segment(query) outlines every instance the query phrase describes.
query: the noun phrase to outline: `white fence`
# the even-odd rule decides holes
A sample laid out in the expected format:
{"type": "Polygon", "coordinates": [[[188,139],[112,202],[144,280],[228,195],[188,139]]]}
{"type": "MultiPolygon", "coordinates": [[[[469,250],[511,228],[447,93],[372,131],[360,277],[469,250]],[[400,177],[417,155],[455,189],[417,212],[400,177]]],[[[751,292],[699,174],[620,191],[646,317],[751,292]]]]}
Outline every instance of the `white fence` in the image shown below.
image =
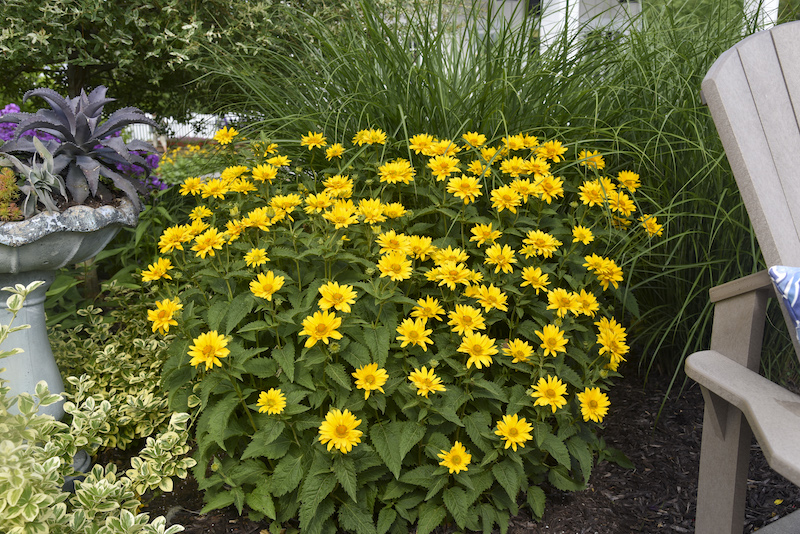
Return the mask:
{"type": "MultiPolygon", "coordinates": [[[[162,133],[170,139],[194,138],[211,139],[217,130],[221,129],[227,122],[224,117],[206,114],[199,114],[193,113],[189,123],[180,123],[170,118],[161,120],[163,127],[162,133]]],[[[142,124],[129,125],[124,132],[132,137],[131,138],[155,143],[159,135],[152,126],[142,124]]]]}

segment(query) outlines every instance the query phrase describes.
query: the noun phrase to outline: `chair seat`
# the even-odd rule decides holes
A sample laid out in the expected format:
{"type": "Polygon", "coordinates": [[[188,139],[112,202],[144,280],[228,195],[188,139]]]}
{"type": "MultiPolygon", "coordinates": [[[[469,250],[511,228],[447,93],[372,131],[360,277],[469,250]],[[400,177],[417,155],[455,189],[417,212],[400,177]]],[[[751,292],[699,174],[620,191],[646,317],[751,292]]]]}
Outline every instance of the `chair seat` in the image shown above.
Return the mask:
{"type": "Polygon", "coordinates": [[[797,452],[800,448],[800,397],[726,357],[718,352],[709,350],[692,354],[687,359],[685,368],[688,376],[710,391],[737,408],[744,414],[770,466],[793,483],[800,486],[800,457],[797,452]]]}

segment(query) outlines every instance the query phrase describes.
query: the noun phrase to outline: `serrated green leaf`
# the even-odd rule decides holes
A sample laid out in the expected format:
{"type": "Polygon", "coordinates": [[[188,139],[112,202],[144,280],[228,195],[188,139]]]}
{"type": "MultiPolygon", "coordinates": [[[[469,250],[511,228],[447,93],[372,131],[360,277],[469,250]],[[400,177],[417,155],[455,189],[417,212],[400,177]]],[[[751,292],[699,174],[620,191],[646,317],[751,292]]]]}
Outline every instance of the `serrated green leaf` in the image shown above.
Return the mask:
{"type": "Polygon", "coordinates": [[[493,449],[492,443],[480,434],[488,431],[492,423],[490,414],[483,411],[476,411],[462,419],[464,423],[467,434],[473,443],[485,453],[487,453],[493,449]]]}
{"type": "Polygon", "coordinates": [[[385,366],[386,361],[388,357],[391,337],[391,334],[386,326],[381,325],[376,328],[369,325],[363,328],[363,338],[372,355],[373,359],[381,368],[385,366]]]}
{"type": "Polygon", "coordinates": [[[482,531],[483,534],[491,534],[493,525],[497,522],[497,514],[494,508],[490,504],[486,503],[482,503],[480,507],[480,512],[482,531]]]}
{"type": "Polygon", "coordinates": [[[352,390],[351,381],[343,365],[338,363],[333,363],[325,366],[325,374],[350,392],[352,390]]]}
{"type": "Polygon", "coordinates": [[[287,455],[282,458],[276,466],[271,479],[271,483],[272,494],[279,497],[292,491],[299,485],[303,478],[305,472],[302,456],[293,456],[287,455]]]}
{"type": "Polygon", "coordinates": [[[270,494],[264,485],[259,485],[251,492],[246,497],[246,502],[248,506],[274,520],[276,519],[276,513],[274,503],[270,494]]]}
{"type": "Polygon", "coordinates": [[[580,377],[572,368],[565,364],[564,365],[560,365],[556,368],[556,372],[559,378],[563,381],[577,388],[582,388],[583,382],[580,377]]]}
{"type": "Polygon", "coordinates": [[[307,476],[303,482],[299,496],[301,503],[299,514],[300,524],[301,531],[308,528],[319,506],[333,490],[337,484],[336,476],[332,473],[325,473],[321,474],[307,476]]]}
{"type": "Polygon", "coordinates": [[[541,519],[544,513],[546,499],[544,491],[538,486],[530,486],[527,491],[527,503],[535,519],[541,519]]]}
{"type": "Polygon", "coordinates": [[[571,460],[569,452],[564,442],[551,434],[544,439],[541,447],[545,450],[561,465],[562,465],[568,469],[571,467],[571,460]]]}
{"type": "Polygon", "coordinates": [[[397,516],[397,512],[390,506],[384,506],[379,513],[376,528],[376,534],[386,534],[392,526],[397,516]]]}
{"type": "Polygon", "coordinates": [[[340,455],[335,458],[333,465],[333,469],[337,480],[342,487],[348,494],[354,502],[357,502],[357,477],[354,463],[352,458],[348,458],[343,455],[340,455]]]}
{"type": "Polygon", "coordinates": [[[499,484],[502,486],[513,502],[515,501],[521,485],[522,480],[525,476],[524,471],[520,465],[507,458],[502,462],[495,464],[492,468],[492,474],[499,484]]]}
{"type": "Polygon", "coordinates": [[[237,333],[241,334],[253,331],[259,331],[263,330],[268,327],[267,323],[262,320],[256,320],[258,321],[253,321],[246,324],[242,327],[237,330],[237,333]]]}
{"type": "Polygon", "coordinates": [[[354,531],[358,534],[377,534],[375,526],[373,522],[372,515],[366,510],[362,508],[356,503],[347,502],[339,506],[339,518],[341,526],[350,531],[354,531]]]}
{"type": "Polygon", "coordinates": [[[508,398],[506,394],[496,383],[479,378],[479,379],[474,380],[474,385],[486,391],[491,398],[494,398],[503,402],[506,403],[508,402],[508,398]]]}
{"type": "Polygon", "coordinates": [[[302,529],[303,534],[321,534],[332,531],[335,532],[335,529],[330,518],[335,511],[335,503],[330,499],[326,499],[319,505],[310,521],[310,524],[304,529],[302,529]]]}
{"type": "Polygon", "coordinates": [[[420,441],[425,434],[425,428],[416,422],[397,422],[373,424],[370,430],[370,437],[375,450],[396,478],[399,478],[402,462],[407,453],[420,441]]]}
{"type": "Polygon", "coordinates": [[[278,363],[291,382],[294,382],[295,372],[295,348],[292,342],[288,341],[283,347],[276,347],[272,352],[272,356],[278,363]]]}
{"type": "Polygon", "coordinates": [[[207,502],[201,510],[200,514],[205,514],[213,510],[226,508],[234,503],[234,496],[232,492],[228,491],[223,491],[216,494],[207,499],[207,502]]]}
{"type": "Polygon", "coordinates": [[[535,422],[533,426],[532,434],[536,442],[537,446],[541,448],[543,443],[547,436],[552,435],[551,429],[549,424],[542,422],[535,422]]]}
{"type": "Polygon", "coordinates": [[[589,445],[582,439],[577,436],[572,436],[566,443],[567,448],[572,457],[577,459],[582,475],[583,473],[584,483],[587,483],[593,467],[593,457],[589,445]]]}
{"type": "Polygon", "coordinates": [[[245,372],[260,378],[266,378],[275,376],[278,368],[277,362],[273,359],[267,358],[251,358],[244,363],[243,367],[245,372]]]}
{"type": "Polygon", "coordinates": [[[209,434],[214,440],[223,450],[227,450],[224,443],[224,439],[231,415],[239,404],[239,400],[234,392],[230,392],[229,394],[221,399],[216,401],[210,409],[207,409],[209,434]]]}
{"type": "Polygon", "coordinates": [[[424,464],[426,465],[419,466],[403,474],[400,478],[401,482],[418,486],[429,487],[433,478],[433,473],[436,469],[436,466],[429,464],[424,464]]]}
{"type": "Polygon", "coordinates": [[[566,468],[560,465],[553,468],[548,472],[548,479],[551,484],[559,490],[572,492],[584,489],[585,485],[577,482],[568,476],[566,468]]]}
{"type": "Polygon", "coordinates": [[[405,495],[414,489],[413,485],[406,484],[396,480],[389,480],[381,497],[384,502],[397,499],[405,495]]]}
{"type": "Polygon", "coordinates": [[[225,331],[227,335],[251,312],[255,304],[255,298],[251,292],[241,292],[229,303],[225,319],[225,331]]]}
{"type": "Polygon", "coordinates": [[[461,427],[465,426],[462,420],[461,420],[453,407],[449,405],[442,405],[433,409],[446,420],[451,422],[461,427]]]}
{"type": "Polygon", "coordinates": [[[430,502],[426,502],[419,506],[419,514],[416,534],[429,534],[443,522],[447,515],[447,512],[443,506],[434,504],[430,502]]]}
{"type": "Polygon", "coordinates": [[[265,426],[259,429],[253,436],[245,450],[242,454],[241,459],[246,459],[263,455],[269,451],[268,446],[274,442],[281,434],[286,426],[283,422],[270,419],[265,426]]]}
{"type": "Polygon", "coordinates": [[[469,514],[467,500],[465,491],[463,489],[455,487],[451,487],[444,490],[443,496],[443,500],[448,510],[459,527],[463,529],[465,527],[469,514]]]}
{"type": "Polygon", "coordinates": [[[221,329],[222,321],[228,310],[229,302],[220,300],[216,300],[208,309],[206,318],[209,329],[219,332],[221,329]]]}
{"type": "Polygon", "coordinates": [[[363,345],[357,342],[351,340],[348,346],[340,353],[342,358],[355,369],[359,368],[370,363],[371,363],[370,351],[363,345]]]}
{"type": "Polygon", "coordinates": [[[447,484],[448,478],[444,476],[439,476],[434,479],[433,484],[430,484],[428,491],[425,498],[426,501],[430,499],[441,491],[447,484]]]}

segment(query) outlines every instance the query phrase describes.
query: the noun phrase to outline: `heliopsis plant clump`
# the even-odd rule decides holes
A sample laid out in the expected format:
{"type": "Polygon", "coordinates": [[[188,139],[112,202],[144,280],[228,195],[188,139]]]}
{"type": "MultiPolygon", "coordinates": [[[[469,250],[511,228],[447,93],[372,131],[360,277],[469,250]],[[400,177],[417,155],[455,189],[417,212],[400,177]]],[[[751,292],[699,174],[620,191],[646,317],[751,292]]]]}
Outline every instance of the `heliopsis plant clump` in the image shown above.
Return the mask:
{"type": "Polygon", "coordinates": [[[398,141],[376,127],[340,139],[312,130],[289,147],[220,133],[229,162],[204,180],[187,175],[179,191],[193,204],[187,220],[163,231],[157,256],[140,275],[158,296],[147,315],[154,331],[172,340],[164,380],[174,410],[197,411],[195,471],[210,507],[236,506],[280,523],[296,519],[304,533],[429,531],[446,522],[471,530],[505,529],[510,517],[526,505],[536,517],[544,512],[544,483],[566,491],[584,488],[602,444],[595,432],[614,407],[607,392],[630,352],[622,309],[636,310],[634,297],[627,289],[626,247],[646,247],[665,232],[652,206],[641,205],[635,193],[648,182],[631,170],[617,170],[597,148],[521,133],[492,140],[478,131],[450,140],[422,132],[398,141]]]}

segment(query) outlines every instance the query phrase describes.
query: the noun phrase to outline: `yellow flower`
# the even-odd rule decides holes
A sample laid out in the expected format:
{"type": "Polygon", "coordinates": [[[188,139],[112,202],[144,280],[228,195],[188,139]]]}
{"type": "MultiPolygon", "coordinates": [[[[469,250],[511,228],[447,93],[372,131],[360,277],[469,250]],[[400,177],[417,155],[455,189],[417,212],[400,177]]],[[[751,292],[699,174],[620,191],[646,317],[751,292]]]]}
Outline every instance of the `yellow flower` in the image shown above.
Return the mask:
{"type": "Polygon", "coordinates": [[[511,177],[516,178],[526,171],[526,165],[524,160],[517,156],[513,156],[515,157],[505,159],[501,163],[500,169],[502,173],[509,174],[511,177]]]}
{"type": "Polygon", "coordinates": [[[409,149],[413,150],[417,154],[424,153],[422,154],[427,156],[432,154],[427,152],[430,150],[434,142],[434,138],[428,134],[418,134],[411,137],[409,141],[409,149]]]}
{"type": "Polygon", "coordinates": [[[338,199],[332,206],[331,209],[323,214],[323,218],[325,219],[334,225],[335,229],[346,228],[350,225],[358,223],[357,209],[351,200],[338,199]]]}
{"type": "Polygon", "coordinates": [[[579,293],[576,294],[576,307],[580,313],[589,316],[594,317],[596,312],[599,310],[599,304],[594,294],[587,292],[582,288],[579,293]]]}
{"type": "Polygon", "coordinates": [[[179,190],[182,196],[191,195],[196,195],[200,193],[202,189],[202,182],[201,178],[197,177],[191,177],[186,179],[185,179],[179,190]]]}
{"type": "Polygon", "coordinates": [[[462,336],[471,334],[476,330],[485,330],[486,327],[484,318],[479,310],[471,306],[457,304],[455,310],[448,313],[449,320],[448,325],[452,326],[453,331],[462,336]]]}
{"type": "Polygon", "coordinates": [[[331,409],[327,414],[324,422],[320,425],[319,429],[320,443],[326,444],[329,452],[333,447],[345,454],[351,451],[354,446],[358,444],[363,433],[356,429],[361,423],[347,408],[343,412],[338,409],[331,409]]]}
{"type": "Polygon", "coordinates": [[[404,215],[407,211],[401,203],[397,202],[393,202],[384,206],[384,215],[391,219],[395,219],[400,217],[404,215]]]}
{"type": "Polygon", "coordinates": [[[242,220],[243,226],[249,228],[257,228],[263,231],[269,231],[269,226],[273,223],[269,214],[269,209],[267,206],[263,206],[250,211],[242,220]]]}
{"type": "Polygon", "coordinates": [[[279,155],[266,159],[267,163],[276,167],[286,166],[290,165],[291,161],[287,156],[279,155]]]}
{"type": "Polygon", "coordinates": [[[582,393],[578,393],[577,396],[581,406],[581,412],[585,422],[591,420],[600,424],[607,413],[610,405],[607,395],[601,392],[598,386],[594,388],[588,388],[582,393]]]}
{"type": "Polygon", "coordinates": [[[541,377],[531,393],[532,397],[536,398],[534,406],[551,406],[553,414],[559,408],[567,404],[565,396],[567,389],[566,385],[562,383],[560,379],[548,375],[547,378],[541,377]]]}
{"type": "Polygon", "coordinates": [[[204,183],[201,187],[201,197],[204,199],[211,197],[223,199],[225,194],[229,191],[224,182],[220,179],[215,178],[204,183]]]}
{"type": "Polygon", "coordinates": [[[509,151],[516,150],[521,150],[526,148],[526,144],[524,136],[517,134],[515,135],[503,137],[501,141],[505,145],[505,149],[509,151]]]}
{"type": "Polygon", "coordinates": [[[528,174],[534,175],[534,177],[537,181],[542,179],[546,175],[550,175],[550,164],[544,159],[538,157],[533,159],[525,161],[525,169],[528,174]]]}
{"type": "Polygon", "coordinates": [[[480,160],[474,160],[470,162],[467,168],[467,171],[478,177],[482,177],[485,175],[491,175],[491,170],[489,166],[480,160]]]}
{"type": "Polygon", "coordinates": [[[544,326],[542,331],[535,331],[535,334],[539,337],[542,342],[540,346],[544,351],[544,355],[547,356],[551,354],[556,357],[557,352],[566,352],[565,348],[567,341],[564,337],[564,332],[554,325],[549,324],[544,326]]]}
{"type": "Polygon", "coordinates": [[[587,245],[595,239],[590,229],[580,225],[572,228],[573,239],[573,243],[580,242],[587,245]]]}
{"type": "Polygon", "coordinates": [[[380,182],[394,184],[400,182],[404,184],[408,184],[413,181],[416,171],[408,160],[399,158],[393,161],[388,162],[380,166],[378,170],[379,174],[380,182]]]}
{"type": "Polygon", "coordinates": [[[257,404],[259,406],[258,413],[266,413],[270,415],[282,413],[286,406],[286,398],[280,389],[272,388],[268,391],[264,392],[265,391],[260,392],[257,404]]]}
{"type": "Polygon", "coordinates": [[[326,149],[326,159],[330,161],[334,158],[341,158],[345,150],[342,144],[336,143],[326,149]]]}
{"type": "Polygon", "coordinates": [[[519,287],[531,286],[532,289],[535,289],[537,296],[540,290],[546,290],[549,283],[549,275],[542,272],[541,268],[537,267],[525,267],[522,272],[522,277],[524,281],[519,287]]]}
{"type": "Polygon", "coordinates": [[[449,139],[443,139],[441,140],[436,140],[431,147],[430,151],[432,156],[453,156],[462,150],[459,147],[449,139]]]}
{"type": "Polygon", "coordinates": [[[301,137],[301,146],[307,146],[309,150],[315,148],[319,148],[323,147],[327,145],[326,141],[326,137],[321,133],[311,132],[309,131],[307,135],[301,137]]]}
{"type": "Polygon", "coordinates": [[[438,300],[429,296],[417,300],[417,305],[412,309],[411,316],[416,318],[442,320],[439,316],[445,313],[438,300]]]}
{"type": "Polygon", "coordinates": [[[215,249],[221,249],[225,241],[224,235],[218,232],[216,228],[211,228],[195,238],[195,245],[190,249],[196,252],[199,257],[204,258],[208,255],[215,256],[215,249]]]}
{"type": "Polygon", "coordinates": [[[302,323],[303,329],[298,335],[310,336],[305,343],[305,347],[310,347],[316,344],[316,342],[321,340],[325,345],[329,344],[329,338],[334,339],[340,339],[344,336],[337,330],[341,325],[341,318],[335,316],[335,314],[325,311],[317,311],[312,315],[305,318],[302,323]]]}
{"type": "Polygon", "coordinates": [[[173,226],[164,230],[159,240],[159,250],[162,254],[170,252],[176,249],[183,250],[183,243],[191,240],[192,236],[188,227],[184,225],[173,226]]]}
{"type": "Polygon", "coordinates": [[[470,239],[470,241],[477,241],[477,246],[480,247],[486,242],[491,243],[500,238],[502,234],[499,230],[492,230],[492,223],[487,224],[477,224],[471,228],[471,232],[473,235],[470,239]]]}
{"type": "Polygon", "coordinates": [[[491,195],[492,207],[496,209],[498,213],[506,209],[513,213],[516,213],[516,209],[521,203],[521,197],[511,186],[505,185],[491,191],[491,195]]]}
{"type": "Polygon", "coordinates": [[[433,176],[436,177],[437,181],[442,181],[458,169],[459,160],[451,156],[439,155],[441,156],[435,156],[429,160],[427,167],[431,169],[433,176]]]}
{"type": "Polygon", "coordinates": [[[432,242],[432,238],[427,236],[413,235],[409,237],[409,245],[408,243],[409,252],[416,258],[425,261],[433,251],[432,242]]]}
{"type": "Polygon", "coordinates": [[[598,170],[602,170],[605,166],[604,158],[600,155],[598,151],[593,151],[582,150],[579,154],[580,165],[594,168],[598,170]]]}
{"type": "Polygon", "coordinates": [[[244,257],[246,264],[251,267],[256,267],[262,265],[268,261],[269,261],[265,249],[259,248],[251,248],[250,250],[244,257]]]}
{"type": "Polygon", "coordinates": [[[640,220],[643,228],[645,229],[649,236],[661,236],[663,233],[663,225],[659,224],[655,216],[645,214],[638,219],[640,220]]]}
{"type": "Polygon", "coordinates": [[[231,166],[224,169],[220,174],[220,178],[224,183],[228,184],[249,170],[247,166],[237,165],[239,166],[231,166]]]}
{"type": "Polygon", "coordinates": [[[613,212],[619,213],[626,217],[630,216],[637,209],[634,202],[624,193],[621,191],[608,192],[607,198],[609,206],[613,212]]]}
{"type": "Polygon", "coordinates": [[[321,296],[319,303],[319,307],[323,310],[327,310],[332,307],[336,310],[348,314],[351,310],[351,306],[357,298],[357,294],[351,285],[341,285],[335,281],[331,281],[321,286],[318,290],[321,296]]]}
{"type": "Polygon", "coordinates": [[[211,216],[213,213],[210,209],[205,206],[197,206],[190,212],[189,217],[192,220],[202,220],[203,218],[211,216]]]}
{"type": "Polygon", "coordinates": [[[471,147],[476,148],[480,147],[486,143],[486,136],[477,132],[468,132],[462,135],[462,137],[471,147]]]}
{"type": "Polygon", "coordinates": [[[503,353],[507,356],[511,356],[513,364],[514,363],[526,362],[533,353],[533,346],[522,340],[516,339],[508,342],[507,346],[502,349],[503,353]]]}
{"type": "Polygon", "coordinates": [[[177,322],[174,318],[174,314],[183,308],[176,297],[176,300],[166,299],[156,302],[156,310],[147,310],[148,320],[153,321],[152,330],[154,332],[161,330],[164,334],[168,333],[170,326],[177,326],[177,322]]]}
{"type": "Polygon", "coordinates": [[[497,147],[484,147],[480,149],[481,155],[485,161],[491,164],[502,160],[502,155],[497,147]]]}
{"type": "Polygon", "coordinates": [[[507,295],[491,283],[488,287],[485,285],[478,286],[475,296],[480,304],[484,309],[487,312],[493,309],[497,309],[501,311],[507,311],[507,295]]]}
{"type": "Polygon", "coordinates": [[[380,253],[385,254],[391,252],[396,252],[401,253],[404,255],[411,253],[411,241],[410,237],[402,233],[398,234],[393,230],[389,230],[378,235],[375,242],[380,246],[380,253]]]}
{"type": "Polygon", "coordinates": [[[469,285],[473,273],[462,263],[453,261],[447,261],[425,275],[433,275],[432,279],[438,281],[438,286],[446,285],[450,290],[455,290],[456,284],[469,285]]]}
{"type": "Polygon", "coordinates": [[[576,315],[579,313],[577,302],[576,295],[562,288],[557,288],[548,292],[548,305],[546,309],[551,310],[556,310],[556,317],[564,317],[569,311],[576,315]]]}
{"type": "Polygon", "coordinates": [[[526,238],[523,240],[523,244],[528,245],[530,248],[525,249],[526,258],[530,255],[542,256],[545,258],[550,258],[558,247],[562,245],[562,242],[547,233],[540,230],[531,230],[526,234],[526,238]]]}
{"type": "Polygon", "coordinates": [[[323,186],[325,187],[325,191],[331,196],[337,198],[348,198],[352,196],[353,182],[348,176],[339,175],[335,175],[323,181],[323,186]]]}
{"type": "Polygon", "coordinates": [[[274,275],[273,271],[268,271],[266,274],[258,273],[256,280],[251,281],[249,286],[252,293],[257,297],[271,301],[273,296],[284,284],[284,277],[274,275]]]}
{"type": "Polygon", "coordinates": [[[492,355],[497,354],[498,350],[494,344],[495,340],[481,333],[471,333],[462,338],[462,343],[456,351],[466,353],[469,357],[467,363],[467,368],[469,368],[474,364],[479,370],[485,366],[489,366],[492,362],[492,355]]]}
{"type": "Polygon", "coordinates": [[[523,202],[527,202],[529,196],[536,196],[540,194],[540,189],[528,179],[518,178],[511,182],[510,187],[521,197],[523,202]]]}
{"type": "Polygon", "coordinates": [[[478,178],[467,176],[462,174],[461,177],[453,177],[448,181],[447,192],[451,193],[464,201],[464,205],[475,201],[477,197],[482,195],[480,182],[478,178]]]}
{"type": "Polygon", "coordinates": [[[239,132],[233,128],[223,127],[222,129],[216,132],[213,138],[215,140],[222,145],[226,145],[232,142],[233,139],[239,132]]]}
{"type": "Polygon", "coordinates": [[[441,384],[441,379],[435,374],[433,369],[428,370],[424,365],[421,369],[416,369],[416,367],[412,373],[410,373],[408,378],[417,389],[417,394],[428,398],[428,394],[442,391],[446,391],[445,386],[441,384]]]}
{"type": "Polygon", "coordinates": [[[230,183],[229,188],[230,191],[240,193],[245,195],[249,193],[257,190],[254,184],[248,180],[243,178],[239,178],[230,183]]]}
{"type": "Polygon", "coordinates": [[[410,259],[408,259],[404,253],[396,251],[391,251],[381,257],[377,264],[378,269],[381,271],[380,277],[388,277],[393,281],[401,281],[410,278],[412,274],[412,264],[410,259]]]}
{"type": "Polygon", "coordinates": [[[484,263],[495,266],[495,274],[501,271],[507,274],[512,272],[513,270],[512,264],[518,262],[514,256],[514,251],[507,245],[494,244],[486,250],[486,257],[484,263]]]}
{"type": "Polygon", "coordinates": [[[557,163],[563,160],[563,154],[567,152],[568,148],[567,147],[563,147],[561,142],[556,140],[552,140],[544,143],[537,147],[537,153],[540,157],[545,158],[557,163]]]}
{"type": "Polygon", "coordinates": [[[527,422],[525,418],[518,418],[517,414],[512,415],[504,415],[502,421],[497,421],[497,429],[494,434],[501,436],[505,443],[505,449],[511,447],[516,453],[517,445],[524,448],[525,442],[533,439],[530,433],[532,426],[527,422]]]}
{"type": "Polygon", "coordinates": [[[268,164],[262,164],[253,168],[252,175],[253,179],[262,182],[266,181],[271,183],[273,179],[277,176],[277,169],[275,166],[268,164]]]}
{"type": "Polygon", "coordinates": [[[617,179],[621,185],[633,193],[641,185],[640,182],[639,175],[631,171],[622,171],[618,174],[617,179]]]}
{"type": "Polygon", "coordinates": [[[398,335],[396,339],[402,342],[401,349],[410,344],[422,347],[423,351],[427,351],[426,343],[432,345],[432,340],[428,336],[432,333],[432,329],[426,329],[426,318],[419,318],[415,319],[406,318],[397,328],[398,335]]]}
{"type": "Polygon", "coordinates": [[[171,261],[167,258],[158,258],[154,264],[150,264],[147,269],[142,272],[142,282],[149,282],[158,280],[162,278],[170,280],[173,278],[166,272],[173,268],[171,261]]]}
{"type": "Polygon", "coordinates": [[[201,334],[193,340],[193,345],[190,345],[188,355],[192,357],[189,365],[196,366],[204,363],[206,370],[222,365],[220,359],[228,356],[230,352],[226,347],[228,342],[226,336],[218,334],[216,330],[201,334]]]}
{"type": "Polygon", "coordinates": [[[365,401],[369,396],[372,390],[377,390],[384,394],[382,386],[387,382],[388,375],[385,369],[379,369],[377,363],[372,363],[361,367],[351,374],[356,380],[356,387],[365,391],[364,395],[365,401]]]}
{"type": "Polygon", "coordinates": [[[468,470],[467,466],[468,466],[471,460],[471,455],[467,453],[465,448],[460,442],[456,441],[450,450],[441,450],[438,456],[441,460],[438,464],[448,468],[450,474],[468,470]]]}
{"type": "Polygon", "coordinates": [[[618,282],[623,281],[623,274],[622,269],[618,267],[614,261],[608,258],[604,258],[602,265],[595,270],[595,274],[600,282],[604,291],[608,289],[609,283],[613,285],[615,289],[618,288],[618,282]]]}
{"type": "Polygon", "coordinates": [[[541,198],[548,204],[553,200],[564,196],[563,181],[561,178],[556,178],[549,174],[543,177],[536,185],[538,188],[541,198]]]}
{"type": "Polygon", "coordinates": [[[333,200],[327,192],[323,192],[318,194],[309,194],[305,199],[306,206],[303,210],[307,213],[318,213],[328,208],[333,204],[333,200]]]}
{"type": "Polygon", "coordinates": [[[464,262],[468,260],[469,256],[465,251],[460,248],[453,248],[449,246],[445,249],[438,249],[431,254],[432,258],[437,265],[442,265],[448,262],[464,262]]]}
{"type": "Polygon", "coordinates": [[[579,188],[580,192],[579,196],[582,203],[590,207],[597,205],[602,205],[606,197],[606,192],[599,180],[585,181],[579,188]]]}

